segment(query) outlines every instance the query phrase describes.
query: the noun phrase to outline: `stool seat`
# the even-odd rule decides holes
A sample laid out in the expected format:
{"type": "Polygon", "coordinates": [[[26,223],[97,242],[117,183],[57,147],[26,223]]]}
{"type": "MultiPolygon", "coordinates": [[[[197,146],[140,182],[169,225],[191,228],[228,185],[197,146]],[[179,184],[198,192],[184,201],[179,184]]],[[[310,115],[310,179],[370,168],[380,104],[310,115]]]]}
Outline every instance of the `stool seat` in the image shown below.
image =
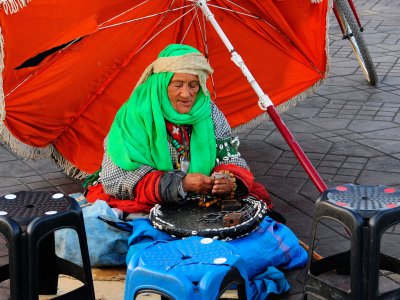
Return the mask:
{"type": "Polygon", "coordinates": [[[381,185],[379,186],[368,186],[362,185],[346,184],[327,191],[326,198],[323,199],[337,206],[353,210],[359,214],[362,218],[370,218],[380,211],[385,210],[392,209],[400,206],[400,191],[394,188],[381,185]]]}
{"type": "Polygon", "coordinates": [[[43,192],[21,192],[14,194],[8,194],[1,197],[0,208],[0,215],[10,217],[20,225],[26,225],[36,217],[50,215],[72,209],[75,204],[69,197],[65,197],[62,193],[54,193],[54,194],[43,192]]]}
{"type": "Polygon", "coordinates": [[[246,299],[246,289],[247,275],[243,260],[235,254],[232,246],[227,243],[209,238],[195,237],[189,237],[185,239],[168,242],[156,242],[133,255],[128,265],[125,288],[125,300],[131,300],[141,293],[150,291],[160,294],[165,298],[182,300],[207,299],[218,299],[226,289],[234,285],[237,286],[240,299],[246,299]]]}
{"type": "Polygon", "coordinates": [[[40,294],[48,295],[57,293],[58,279],[58,274],[66,274],[81,281],[83,286],[53,299],[95,299],[92,277],[82,212],[78,203],[72,198],[59,193],[36,191],[21,191],[19,192],[0,196],[0,232],[5,238],[8,244],[9,252],[9,264],[0,267],[0,282],[10,278],[10,295],[13,300],[26,299],[30,300],[37,299],[40,294]],[[83,264],[81,267],[59,257],[55,254],[54,231],[64,228],[70,228],[75,230],[79,239],[83,264]]]}
{"type": "Polygon", "coordinates": [[[400,274],[400,259],[380,253],[380,241],[383,233],[390,227],[400,222],[400,190],[382,185],[376,186],[345,184],[328,190],[322,193],[315,203],[315,211],[313,221],[309,253],[308,270],[306,277],[304,289],[305,297],[309,294],[325,299],[400,299],[400,288],[384,293],[379,292],[379,269],[391,271],[400,274]],[[328,219],[336,221],[345,227],[350,236],[350,250],[332,255],[318,260],[314,259],[312,254],[315,246],[317,227],[322,219],[328,219]],[[345,291],[334,285],[323,280],[317,276],[332,270],[350,275],[350,291],[345,291]]]}

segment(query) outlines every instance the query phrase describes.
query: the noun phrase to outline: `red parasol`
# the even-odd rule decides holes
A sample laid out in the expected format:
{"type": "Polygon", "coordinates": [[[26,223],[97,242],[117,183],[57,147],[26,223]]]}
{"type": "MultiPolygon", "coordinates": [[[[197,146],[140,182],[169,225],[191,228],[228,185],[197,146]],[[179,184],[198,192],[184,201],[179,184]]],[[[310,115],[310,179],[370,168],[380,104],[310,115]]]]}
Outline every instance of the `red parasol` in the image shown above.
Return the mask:
{"type": "Polygon", "coordinates": [[[73,174],[78,177],[96,171],[101,164],[103,152],[102,143],[116,112],[129,96],[143,70],[168,43],[184,43],[196,47],[206,55],[215,71],[208,85],[213,99],[225,114],[232,127],[241,126],[266,115],[257,103],[261,99],[265,107],[272,103],[284,109],[293,100],[301,99],[325,78],[327,69],[327,46],[326,37],[328,1],[298,0],[211,0],[207,1],[176,0],[162,1],[150,0],[88,1],[66,0],[33,0],[18,11],[0,11],[0,24],[4,42],[2,52],[4,67],[2,73],[4,97],[0,100],[5,108],[1,110],[2,125],[1,131],[4,138],[14,150],[26,157],[52,157],[68,171],[79,170],[73,174]],[[215,28],[220,27],[229,41],[224,40],[215,28]],[[229,51],[233,53],[234,64],[229,51]],[[244,68],[240,58],[245,62],[244,68]]]}

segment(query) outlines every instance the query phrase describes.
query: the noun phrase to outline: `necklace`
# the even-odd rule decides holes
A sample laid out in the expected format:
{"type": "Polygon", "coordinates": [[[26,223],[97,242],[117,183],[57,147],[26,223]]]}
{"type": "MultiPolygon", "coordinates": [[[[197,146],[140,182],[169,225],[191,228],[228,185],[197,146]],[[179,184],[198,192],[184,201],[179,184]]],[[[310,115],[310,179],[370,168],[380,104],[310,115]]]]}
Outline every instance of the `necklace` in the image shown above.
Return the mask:
{"type": "Polygon", "coordinates": [[[179,169],[185,173],[187,173],[190,165],[190,149],[189,145],[190,137],[190,128],[185,128],[187,127],[181,125],[179,126],[170,123],[166,123],[167,125],[167,132],[168,132],[167,136],[168,140],[176,150],[178,154],[176,160],[175,169],[179,169]]]}
{"type": "Polygon", "coordinates": [[[168,139],[180,155],[184,155],[186,150],[184,145],[182,145],[175,139],[168,134],[167,137],[168,139]]]}

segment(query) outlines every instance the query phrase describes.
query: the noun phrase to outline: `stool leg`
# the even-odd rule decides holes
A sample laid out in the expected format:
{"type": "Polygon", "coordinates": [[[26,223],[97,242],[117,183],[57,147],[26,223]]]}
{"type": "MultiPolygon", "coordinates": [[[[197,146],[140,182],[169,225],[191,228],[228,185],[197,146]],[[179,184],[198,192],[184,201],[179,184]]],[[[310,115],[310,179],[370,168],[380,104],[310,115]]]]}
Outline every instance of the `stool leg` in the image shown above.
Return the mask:
{"type": "Polygon", "coordinates": [[[54,251],[54,233],[52,232],[38,239],[36,235],[29,235],[25,239],[25,245],[26,249],[29,249],[25,255],[26,256],[27,272],[27,286],[25,289],[29,295],[25,299],[37,299],[38,295],[43,294],[48,295],[57,293],[58,277],[56,258],[54,251]]]}
{"type": "Polygon", "coordinates": [[[400,261],[393,257],[381,253],[381,249],[380,247],[382,234],[390,227],[399,223],[400,219],[400,207],[387,210],[381,211],[369,220],[369,237],[368,242],[369,246],[368,261],[368,270],[367,268],[368,276],[366,286],[368,294],[368,299],[377,299],[381,296],[386,299],[398,299],[400,293],[400,289],[394,290],[383,295],[380,295],[379,290],[379,270],[383,269],[398,273],[399,275],[400,267],[400,261]]]}
{"type": "Polygon", "coordinates": [[[39,260],[39,278],[42,280],[39,280],[39,286],[38,288],[39,294],[47,295],[56,294],[58,285],[58,275],[55,251],[54,233],[51,233],[42,240],[39,245],[38,262],[39,260]]]}
{"type": "MultiPolygon", "coordinates": [[[[69,261],[63,259],[59,257],[54,254],[56,261],[57,270],[57,274],[63,274],[71,276],[81,281],[84,285],[81,287],[64,295],[60,296],[54,299],[76,299],[95,300],[95,296],[92,275],[89,255],[86,235],[82,213],[74,214],[74,220],[73,222],[75,226],[68,227],[76,231],[78,237],[82,262],[82,267],[79,266],[69,261]]],[[[53,245],[54,248],[54,242],[53,245]]]]}
{"type": "Polygon", "coordinates": [[[232,267],[230,271],[226,274],[223,280],[220,285],[220,296],[224,293],[226,289],[227,289],[231,286],[236,284],[238,293],[238,299],[244,300],[247,298],[246,291],[246,286],[244,278],[242,277],[240,272],[237,268],[233,267],[232,267]]]}
{"type": "Polygon", "coordinates": [[[311,291],[312,290],[311,283],[311,277],[314,276],[311,271],[311,267],[313,258],[313,254],[315,241],[317,227],[318,221],[316,217],[314,217],[312,225],[311,235],[308,253],[307,272],[306,279],[303,291],[303,295],[304,299],[307,299],[307,293],[311,291]]]}
{"type": "Polygon", "coordinates": [[[24,274],[26,270],[23,268],[21,250],[21,230],[17,223],[16,223],[11,219],[3,216],[0,220],[0,231],[8,244],[8,249],[9,261],[8,265],[1,266],[0,269],[1,282],[7,279],[10,279],[10,298],[14,300],[24,300],[23,291],[21,288],[24,284],[24,274]]]}
{"type": "MultiPolygon", "coordinates": [[[[90,260],[88,249],[86,234],[85,230],[84,225],[83,225],[78,228],[76,228],[76,229],[78,233],[80,246],[81,250],[81,254],[83,265],[83,271],[85,279],[86,292],[88,299],[92,299],[95,300],[95,295],[92,276],[90,260]]],[[[81,220],[81,224],[84,224],[83,217],[84,216],[80,215],[81,220]]]]}
{"type": "Polygon", "coordinates": [[[380,254],[380,269],[386,270],[395,273],[400,274],[400,261],[398,258],[394,257],[381,253],[380,254]]]}
{"type": "Polygon", "coordinates": [[[50,293],[53,294],[57,293],[58,275],[65,274],[59,262],[60,258],[55,254],[54,235],[54,230],[60,229],[60,224],[64,224],[64,227],[69,227],[75,229],[78,233],[84,267],[83,269],[79,267],[73,268],[72,272],[76,272],[79,268],[84,275],[80,276],[86,279],[83,286],[63,295],[59,296],[59,299],[77,299],[94,300],[95,298],[88,251],[86,237],[83,225],[83,219],[82,214],[70,211],[67,213],[54,215],[46,218],[45,222],[38,218],[32,221],[28,226],[26,232],[27,240],[26,245],[27,249],[29,277],[27,281],[27,288],[23,289],[30,295],[23,300],[37,300],[38,294],[50,293]],[[39,265],[44,263],[44,267],[39,265]],[[50,282],[42,282],[48,280],[50,282]]]}
{"type": "Polygon", "coordinates": [[[330,202],[317,199],[312,226],[311,238],[307,268],[308,271],[304,287],[304,294],[318,295],[318,297],[329,299],[329,297],[337,297],[337,299],[362,299],[362,283],[360,279],[360,274],[362,278],[363,236],[363,227],[364,221],[362,217],[356,212],[332,205],[330,202]],[[344,226],[351,236],[351,248],[350,252],[344,252],[334,255],[326,257],[318,261],[313,261],[313,253],[317,230],[318,225],[322,219],[329,219],[337,222],[344,226]],[[351,291],[345,291],[318,278],[320,274],[330,270],[338,269],[346,273],[350,270],[351,286],[351,291]],[[344,267],[346,261],[350,268],[344,267]]]}
{"type": "Polygon", "coordinates": [[[77,233],[79,242],[80,250],[82,261],[82,267],[78,266],[71,262],[56,256],[58,269],[57,270],[59,274],[63,274],[71,276],[81,281],[84,285],[80,288],[75,291],[75,294],[67,295],[66,294],[64,298],[58,297],[55,299],[82,299],[95,300],[95,295],[90,262],[85,228],[84,227],[84,222],[82,213],[75,213],[73,222],[75,226],[71,226],[69,227],[77,233]]]}

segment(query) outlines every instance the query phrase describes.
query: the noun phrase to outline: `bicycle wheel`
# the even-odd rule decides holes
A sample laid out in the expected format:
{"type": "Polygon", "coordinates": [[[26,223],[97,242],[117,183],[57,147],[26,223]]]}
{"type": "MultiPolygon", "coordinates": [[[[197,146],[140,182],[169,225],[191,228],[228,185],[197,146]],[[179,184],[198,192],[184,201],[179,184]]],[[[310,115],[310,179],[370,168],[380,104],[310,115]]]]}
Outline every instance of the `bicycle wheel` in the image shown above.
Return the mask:
{"type": "Polygon", "coordinates": [[[338,15],[338,20],[341,24],[344,31],[344,37],[350,41],[353,51],[355,54],[359,64],[368,82],[372,85],[376,85],[378,81],[378,77],[372,59],[370,55],[364,39],[355,19],[347,0],[334,0],[336,7],[338,15]]]}

